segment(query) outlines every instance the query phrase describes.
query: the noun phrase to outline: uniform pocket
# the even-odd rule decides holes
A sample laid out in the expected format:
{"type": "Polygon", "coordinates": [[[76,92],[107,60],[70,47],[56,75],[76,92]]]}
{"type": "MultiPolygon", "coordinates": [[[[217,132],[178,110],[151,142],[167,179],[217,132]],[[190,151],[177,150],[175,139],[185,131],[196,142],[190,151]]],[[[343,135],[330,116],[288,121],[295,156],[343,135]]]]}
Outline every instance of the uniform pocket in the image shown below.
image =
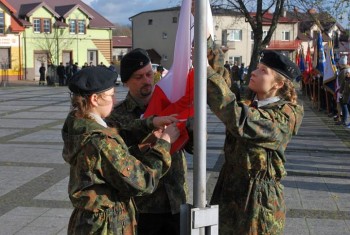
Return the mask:
{"type": "Polygon", "coordinates": [[[284,199],[283,194],[283,186],[273,180],[261,180],[256,183],[256,187],[254,191],[254,197],[253,195],[254,202],[253,213],[254,215],[252,224],[256,226],[255,231],[258,231],[258,234],[283,234],[283,230],[285,222],[285,215],[286,211],[284,199]]]}

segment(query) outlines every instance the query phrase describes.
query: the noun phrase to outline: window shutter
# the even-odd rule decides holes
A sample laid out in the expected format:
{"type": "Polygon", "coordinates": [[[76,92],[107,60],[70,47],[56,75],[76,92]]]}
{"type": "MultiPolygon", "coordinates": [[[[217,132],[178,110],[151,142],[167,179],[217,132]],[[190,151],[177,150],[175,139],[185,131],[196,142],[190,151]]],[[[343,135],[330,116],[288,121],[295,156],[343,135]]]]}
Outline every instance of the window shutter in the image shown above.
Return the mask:
{"type": "Polygon", "coordinates": [[[222,44],[223,46],[227,46],[227,30],[225,29],[226,30],[222,30],[222,44]]]}

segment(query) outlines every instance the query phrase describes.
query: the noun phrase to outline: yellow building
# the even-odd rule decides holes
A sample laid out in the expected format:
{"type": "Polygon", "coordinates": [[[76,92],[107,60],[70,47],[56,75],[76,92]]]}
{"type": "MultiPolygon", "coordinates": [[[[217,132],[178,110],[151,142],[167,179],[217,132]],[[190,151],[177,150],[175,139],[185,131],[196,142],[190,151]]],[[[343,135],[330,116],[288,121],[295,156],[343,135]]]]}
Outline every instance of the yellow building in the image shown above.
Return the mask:
{"type": "Polygon", "coordinates": [[[24,27],[21,26],[19,22],[14,15],[16,11],[8,2],[4,0],[0,0],[0,74],[1,84],[5,85],[7,81],[12,80],[20,80],[23,78],[22,57],[21,33],[24,31],[24,27]]]}

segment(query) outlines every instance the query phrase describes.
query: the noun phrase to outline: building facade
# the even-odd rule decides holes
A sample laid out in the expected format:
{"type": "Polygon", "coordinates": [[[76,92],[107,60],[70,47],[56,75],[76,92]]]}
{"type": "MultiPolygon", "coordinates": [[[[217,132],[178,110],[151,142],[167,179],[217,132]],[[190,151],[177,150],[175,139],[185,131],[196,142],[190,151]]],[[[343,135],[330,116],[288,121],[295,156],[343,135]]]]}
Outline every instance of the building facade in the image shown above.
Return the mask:
{"type": "MultiPolygon", "coordinates": [[[[175,40],[180,7],[179,7],[142,12],[130,18],[132,24],[133,48],[141,47],[151,52],[150,55],[153,63],[160,63],[166,67],[170,67],[172,63],[175,40]]],[[[249,65],[254,42],[252,29],[249,23],[241,13],[226,9],[212,7],[214,31],[214,39],[217,44],[220,45],[225,53],[225,60],[232,64],[236,63],[238,65],[242,63],[249,65]]],[[[309,22],[310,18],[307,14],[301,15],[297,15],[285,11],[279,19],[277,25],[267,49],[279,51],[294,60],[298,49],[303,48],[306,52],[308,44],[313,47],[316,32],[321,29],[313,22],[309,22]],[[305,25],[309,26],[305,30],[305,25]]],[[[323,25],[324,39],[325,44],[335,33],[342,34],[341,26],[335,22],[326,24],[325,21],[320,18],[323,25]]],[[[263,17],[263,37],[266,35],[271,25],[273,15],[267,12],[263,17]]]]}
{"type": "Polygon", "coordinates": [[[131,17],[130,19],[132,23],[132,42],[133,48],[142,48],[148,51],[152,61],[152,63],[161,64],[168,69],[172,64],[174,47],[175,45],[175,41],[178,24],[178,19],[180,10],[179,6],[174,8],[164,9],[160,10],[143,12],[131,17]]]}
{"type": "MultiPolygon", "coordinates": [[[[149,50],[155,51],[160,57],[160,63],[167,67],[171,67],[172,61],[180,7],[175,7],[161,10],[143,12],[131,17],[133,38],[133,48],[140,47],[149,50]]],[[[242,63],[249,64],[252,51],[253,41],[253,35],[251,27],[242,14],[229,10],[214,8],[212,10],[213,15],[214,35],[215,42],[223,47],[225,54],[225,60],[229,61],[231,64],[235,63],[240,64],[242,63]]],[[[298,30],[298,21],[282,16],[279,20],[277,27],[274,33],[269,46],[271,49],[280,50],[291,57],[301,43],[297,40],[298,30]]],[[[272,18],[272,14],[266,14],[263,29],[266,35],[272,18]]]]}
{"type": "Polygon", "coordinates": [[[22,50],[21,39],[21,34],[24,30],[24,27],[22,27],[14,15],[17,11],[6,1],[0,1],[0,71],[1,83],[14,79],[22,79],[23,72],[22,67],[21,61],[23,56],[22,50]]]}
{"type": "Polygon", "coordinates": [[[114,25],[80,0],[72,0],[68,2],[63,0],[48,0],[37,2],[30,0],[6,0],[11,5],[15,11],[14,16],[24,29],[19,35],[22,55],[20,62],[22,69],[22,79],[33,80],[39,80],[39,69],[42,63],[49,64],[57,65],[61,62],[64,64],[77,62],[80,67],[85,63],[96,65],[102,63],[108,66],[112,59],[112,31],[114,25]]]}
{"type": "Polygon", "coordinates": [[[114,62],[120,61],[125,54],[129,52],[132,48],[132,38],[127,36],[113,36],[113,51],[112,53],[114,62]]]}

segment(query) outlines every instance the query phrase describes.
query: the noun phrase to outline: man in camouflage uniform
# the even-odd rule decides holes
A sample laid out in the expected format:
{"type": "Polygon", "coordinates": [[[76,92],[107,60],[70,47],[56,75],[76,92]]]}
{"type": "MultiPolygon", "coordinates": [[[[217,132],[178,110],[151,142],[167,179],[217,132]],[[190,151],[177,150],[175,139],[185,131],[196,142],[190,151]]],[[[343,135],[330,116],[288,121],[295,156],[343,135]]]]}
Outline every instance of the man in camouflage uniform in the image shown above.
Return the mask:
{"type": "MultiPolygon", "coordinates": [[[[219,231],[221,235],[242,235],[283,234],[286,211],[283,194],[283,186],[280,181],[287,174],[284,167],[285,157],[284,151],[293,134],[297,133],[303,117],[303,108],[295,102],[290,101],[277,92],[277,96],[262,100],[257,100],[253,106],[237,101],[235,95],[231,92],[223,78],[223,66],[217,58],[216,54],[211,52],[209,43],[208,59],[214,61],[213,66],[208,66],[207,72],[208,86],[208,104],[212,110],[226,126],[226,137],[224,146],[225,162],[221,170],[211,201],[212,205],[219,204],[219,231]]],[[[266,54],[257,70],[265,69],[276,71],[289,79],[295,78],[300,72],[295,64],[275,52],[266,52],[266,54]]]]}
{"type": "MultiPolygon", "coordinates": [[[[153,74],[150,60],[146,51],[141,49],[135,49],[124,56],[121,62],[121,78],[123,83],[129,88],[129,92],[124,100],[115,107],[107,121],[111,125],[115,125],[128,146],[135,146],[141,142],[148,135],[153,131],[154,127],[151,118],[140,119],[141,115],[145,112],[153,90],[153,74]]],[[[183,150],[172,154],[172,164],[168,172],[159,184],[157,189],[152,195],[139,197],[135,198],[136,205],[140,213],[138,221],[138,231],[140,235],[147,234],[179,234],[180,226],[180,218],[179,214],[180,206],[188,201],[187,171],[187,165],[185,155],[183,150]]],[[[145,156],[140,152],[138,156],[142,160],[145,156]]],[[[187,146],[190,152],[192,146],[187,146]]]]}
{"type": "Polygon", "coordinates": [[[171,163],[171,157],[169,153],[171,145],[180,134],[175,125],[166,129],[156,143],[146,154],[142,162],[133,157],[124,142],[115,129],[108,128],[103,119],[113,110],[114,88],[116,76],[113,72],[101,67],[91,67],[80,71],[73,76],[69,84],[69,88],[72,92],[72,110],[68,115],[62,130],[62,137],[64,142],[63,155],[64,160],[70,165],[70,174],[68,190],[70,199],[74,207],[69,223],[68,230],[68,235],[85,235],[89,234],[110,235],[136,235],[136,228],[135,209],[132,197],[152,193],[156,188],[160,178],[168,171],[171,163]]]}

